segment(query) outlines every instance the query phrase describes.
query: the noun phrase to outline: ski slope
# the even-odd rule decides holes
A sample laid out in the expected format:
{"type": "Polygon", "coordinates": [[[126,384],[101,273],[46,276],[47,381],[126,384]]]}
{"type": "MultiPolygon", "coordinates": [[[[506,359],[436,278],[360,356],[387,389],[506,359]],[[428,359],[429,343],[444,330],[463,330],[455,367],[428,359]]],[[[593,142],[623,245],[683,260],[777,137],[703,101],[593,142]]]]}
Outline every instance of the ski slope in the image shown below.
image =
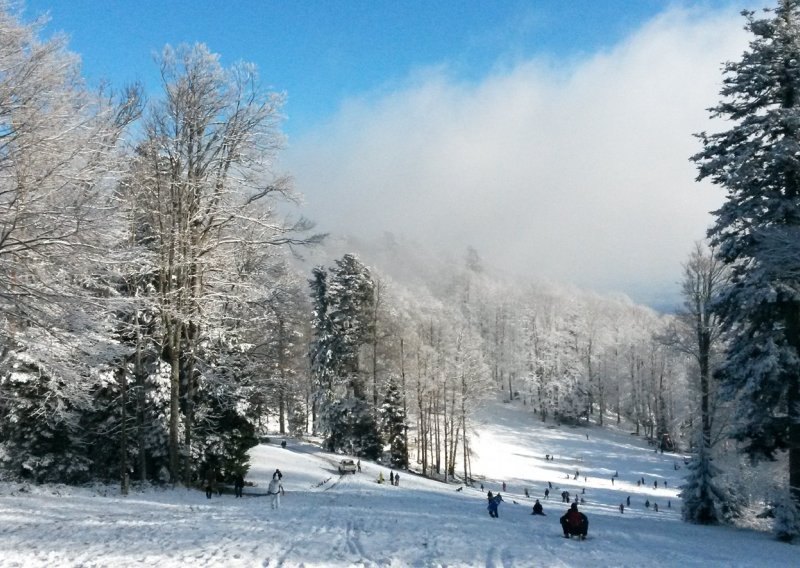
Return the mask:
{"type": "Polygon", "coordinates": [[[769,533],[692,525],[681,522],[677,494],[682,471],[673,468],[681,456],[655,453],[637,437],[593,428],[549,428],[519,406],[499,403],[489,405],[482,414],[472,465],[477,487],[456,491],[458,485],[439,483],[402,471],[398,487],[375,483],[380,471],[388,479],[390,469],[362,460],[362,473],[339,475],[335,467],[339,457],[320,451],[315,445],[289,440],[285,450],[277,444],[263,444],[252,449],[252,467],[246,480],[256,484],[245,492],[263,493],[276,467],[281,469],[286,493],[279,510],[270,510],[268,497],[248,495],[239,500],[228,494],[207,499],[204,493],[194,489],[148,490],[121,497],[115,487],[32,486],[16,483],[0,483],[0,567],[117,567],[140,566],[179,567],[413,567],[782,566],[797,565],[797,547],[775,541],[769,533]],[[563,539],[557,518],[567,509],[558,495],[565,489],[586,499],[581,508],[590,519],[589,540],[563,539]],[[496,520],[488,516],[485,497],[477,483],[496,493],[504,480],[508,486],[496,520]],[[541,498],[547,517],[530,516],[533,498],[541,498]],[[659,513],[643,506],[646,499],[659,504],[659,513]],[[632,504],[621,514],[618,506],[630,495],[632,504]],[[542,499],[547,482],[554,484],[549,500],[542,499]]]}

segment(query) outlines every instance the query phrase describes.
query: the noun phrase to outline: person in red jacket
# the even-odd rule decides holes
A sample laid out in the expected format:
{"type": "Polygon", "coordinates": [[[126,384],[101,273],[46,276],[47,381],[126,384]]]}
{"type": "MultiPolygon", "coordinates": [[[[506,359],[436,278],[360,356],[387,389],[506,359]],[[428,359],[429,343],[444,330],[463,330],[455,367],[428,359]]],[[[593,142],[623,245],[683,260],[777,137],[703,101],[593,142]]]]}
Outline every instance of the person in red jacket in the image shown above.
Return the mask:
{"type": "Polygon", "coordinates": [[[582,513],[578,511],[577,503],[573,503],[568,511],[559,519],[564,533],[564,538],[569,538],[574,535],[579,536],[582,540],[585,539],[588,532],[588,518],[582,513]]]}

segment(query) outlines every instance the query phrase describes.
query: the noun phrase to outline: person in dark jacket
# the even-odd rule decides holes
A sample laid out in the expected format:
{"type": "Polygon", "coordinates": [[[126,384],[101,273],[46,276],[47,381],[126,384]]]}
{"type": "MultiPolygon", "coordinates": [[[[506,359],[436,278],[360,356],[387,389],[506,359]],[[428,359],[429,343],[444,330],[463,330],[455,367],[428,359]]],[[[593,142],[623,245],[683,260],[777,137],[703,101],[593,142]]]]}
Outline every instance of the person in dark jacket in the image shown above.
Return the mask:
{"type": "Polygon", "coordinates": [[[588,531],[588,518],[582,513],[578,509],[577,503],[573,503],[568,511],[559,519],[564,533],[564,538],[569,538],[574,535],[579,536],[582,540],[586,538],[588,531]]]}
{"type": "Polygon", "coordinates": [[[538,499],[536,499],[535,503],[533,506],[532,514],[535,515],[540,515],[544,516],[545,514],[543,511],[543,507],[538,499]]]}
{"type": "Polygon", "coordinates": [[[243,494],[244,480],[242,473],[237,473],[234,479],[234,489],[236,498],[241,498],[243,494]]]}
{"type": "Polygon", "coordinates": [[[488,508],[490,516],[494,518],[499,518],[498,509],[499,505],[503,500],[500,493],[497,493],[495,496],[489,499],[488,508]]]}

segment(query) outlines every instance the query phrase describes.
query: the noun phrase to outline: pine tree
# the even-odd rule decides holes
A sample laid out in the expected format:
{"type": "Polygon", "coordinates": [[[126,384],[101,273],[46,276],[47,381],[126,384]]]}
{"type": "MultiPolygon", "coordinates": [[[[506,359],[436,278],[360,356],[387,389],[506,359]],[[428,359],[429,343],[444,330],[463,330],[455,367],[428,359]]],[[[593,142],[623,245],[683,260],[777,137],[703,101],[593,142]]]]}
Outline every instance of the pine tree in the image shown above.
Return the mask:
{"type": "Polygon", "coordinates": [[[714,444],[718,437],[713,435],[715,400],[715,388],[712,372],[719,357],[722,329],[718,318],[712,308],[714,298],[727,281],[727,269],[712,251],[708,251],[698,242],[684,267],[684,278],[682,285],[684,308],[675,315],[674,326],[663,340],[674,349],[691,357],[696,364],[697,381],[694,385],[699,404],[699,419],[695,446],[698,450],[689,467],[690,472],[683,487],[683,516],[685,520],[701,524],[713,524],[719,521],[725,511],[732,510],[733,505],[728,503],[728,495],[718,487],[714,479],[721,471],[711,463],[714,444]]]}
{"type": "MultiPolygon", "coordinates": [[[[726,189],[728,199],[716,213],[716,222],[709,232],[713,245],[718,247],[721,260],[732,267],[731,283],[719,297],[718,306],[731,339],[720,375],[739,403],[739,418],[735,433],[751,454],[772,458],[779,449],[789,451],[789,486],[796,506],[800,501],[800,258],[796,253],[800,235],[800,17],[800,0],[783,0],[765,19],[756,19],[753,12],[745,12],[748,30],[754,37],[740,60],[725,64],[721,102],[711,110],[712,116],[729,120],[733,125],[730,129],[712,134],[699,134],[704,149],[692,158],[699,165],[699,179],[708,179],[726,189]]],[[[784,538],[800,534],[800,525],[783,530],[784,538]]]]}
{"type": "Polygon", "coordinates": [[[408,467],[408,445],[406,437],[407,426],[401,391],[394,376],[390,376],[381,410],[384,436],[390,447],[390,465],[395,468],[404,469],[408,467]]]}
{"type": "Polygon", "coordinates": [[[359,366],[360,351],[370,335],[370,309],[373,299],[374,286],[368,269],[352,254],[345,254],[327,273],[321,268],[315,269],[310,283],[314,305],[313,325],[315,337],[311,347],[311,362],[318,386],[317,401],[319,405],[321,431],[327,436],[326,445],[330,451],[342,450],[372,458],[380,456],[381,450],[380,434],[375,415],[376,410],[367,401],[367,391],[359,366]]]}
{"type": "Polygon", "coordinates": [[[700,524],[716,524],[721,516],[717,504],[726,502],[726,496],[716,484],[714,480],[721,472],[712,462],[710,445],[703,440],[701,434],[697,452],[687,466],[688,472],[680,494],[683,502],[682,515],[685,521],[700,524]]]}

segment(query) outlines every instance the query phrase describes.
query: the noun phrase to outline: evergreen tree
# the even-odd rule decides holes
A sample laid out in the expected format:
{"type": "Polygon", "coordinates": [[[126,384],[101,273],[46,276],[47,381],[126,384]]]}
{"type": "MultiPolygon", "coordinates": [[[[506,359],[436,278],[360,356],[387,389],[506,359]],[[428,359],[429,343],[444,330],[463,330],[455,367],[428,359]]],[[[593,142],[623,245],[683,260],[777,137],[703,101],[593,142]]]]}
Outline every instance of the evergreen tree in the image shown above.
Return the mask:
{"type": "Polygon", "coordinates": [[[699,429],[696,446],[698,450],[689,467],[690,472],[683,487],[683,516],[685,520],[701,524],[712,524],[720,520],[720,514],[734,506],[728,503],[726,491],[721,491],[713,480],[719,473],[719,468],[713,466],[711,458],[714,444],[718,438],[713,433],[716,388],[712,379],[712,371],[719,358],[722,328],[718,318],[712,308],[714,298],[727,281],[727,269],[712,251],[706,251],[698,242],[684,267],[684,278],[682,285],[684,308],[676,314],[675,325],[664,339],[674,349],[690,356],[696,364],[697,378],[695,388],[699,404],[699,429]]]}
{"type": "Polygon", "coordinates": [[[408,446],[406,436],[407,427],[406,416],[403,406],[402,395],[394,376],[390,376],[381,410],[383,423],[383,433],[390,447],[390,465],[395,468],[404,469],[408,467],[408,446]]]}
{"type": "MultiPolygon", "coordinates": [[[[779,450],[789,451],[789,483],[795,506],[800,502],[800,258],[796,253],[800,235],[800,47],[800,0],[784,0],[763,19],[755,19],[753,12],[746,12],[747,30],[755,36],[740,60],[726,64],[721,95],[723,100],[712,110],[712,116],[730,120],[733,127],[715,134],[700,134],[704,149],[692,158],[699,166],[699,179],[707,178],[726,189],[728,199],[716,213],[716,221],[709,234],[723,261],[732,267],[731,284],[722,293],[718,303],[724,323],[732,335],[720,376],[740,403],[735,435],[744,442],[750,454],[771,457],[779,450]]],[[[800,533],[800,526],[782,528],[781,536],[788,539],[800,533]]]]}
{"type": "Polygon", "coordinates": [[[685,521],[701,524],[716,524],[721,516],[716,504],[726,502],[726,496],[715,483],[714,479],[720,474],[720,470],[712,462],[710,445],[701,439],[697,447],[697,452],[687,466],[688,472],[680,494],[683,502],[682,509],[682,516],[685,521]]]}
{"type": "Polygon", "coordinates": [[[374,286],[368,269],[352,254],[345,254],[326,274],[323,268],[315,269],[311,282],[314,313],[313,325],[315,337],[311,349],[311,360],[318,387],[317,402],[320,407],[320,422],[322,433],[326,435],[326,445],[331,452],[341,450],[372,458],[380,456],[380,434],[375,415],[376,410],[367,402],[367,394],[359,363],[360,350],[369,337],[370,307],[373,301],[374,286]]]}

